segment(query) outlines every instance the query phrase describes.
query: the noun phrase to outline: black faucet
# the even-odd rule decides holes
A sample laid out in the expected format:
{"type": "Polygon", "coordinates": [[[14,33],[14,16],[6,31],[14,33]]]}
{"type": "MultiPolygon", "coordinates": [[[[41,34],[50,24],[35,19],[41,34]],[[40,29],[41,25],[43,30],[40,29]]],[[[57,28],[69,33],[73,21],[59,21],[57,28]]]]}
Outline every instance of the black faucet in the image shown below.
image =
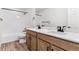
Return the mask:
{"type": "Polygon", "coordinates": [[[38,29],[41,29],[41,26],[39,25],[37,25],[38,29]]]}
{"type": "Polygon", "coordinates": [[[60,32],[64,32],[64,28],[67,26],[57,26],[57,31],[60,32]]]}
{"type": "Polygon", "coordinates": [[[61,26],[57,26],[57,31],[60,32],[61,30],[61,26]]]}

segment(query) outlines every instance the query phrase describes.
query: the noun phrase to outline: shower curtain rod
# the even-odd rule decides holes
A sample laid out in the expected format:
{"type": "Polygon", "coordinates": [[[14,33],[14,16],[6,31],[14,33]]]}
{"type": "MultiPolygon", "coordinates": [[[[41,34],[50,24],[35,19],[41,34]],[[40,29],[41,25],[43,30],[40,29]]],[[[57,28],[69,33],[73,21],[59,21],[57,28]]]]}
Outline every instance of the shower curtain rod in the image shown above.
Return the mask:
{"type": "Polygon", "coordinates": [[[27,12],[16,10],[11,9],[7,8],[3,8],[1,9],[13,11],[20,12],[24,13],[24,16],[27,12]]]}

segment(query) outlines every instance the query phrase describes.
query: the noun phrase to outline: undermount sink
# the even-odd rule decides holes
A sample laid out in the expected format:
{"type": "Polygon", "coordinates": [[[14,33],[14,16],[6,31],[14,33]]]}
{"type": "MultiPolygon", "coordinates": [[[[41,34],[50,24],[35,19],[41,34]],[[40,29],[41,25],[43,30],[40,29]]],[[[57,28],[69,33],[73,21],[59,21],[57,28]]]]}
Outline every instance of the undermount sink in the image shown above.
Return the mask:
{"type": "Polygon", "coordinates": [[[62,35],[66,35],[68,33],[63,32],[51,31],[47,32],[49,33],[58,34],[62,35]]]}

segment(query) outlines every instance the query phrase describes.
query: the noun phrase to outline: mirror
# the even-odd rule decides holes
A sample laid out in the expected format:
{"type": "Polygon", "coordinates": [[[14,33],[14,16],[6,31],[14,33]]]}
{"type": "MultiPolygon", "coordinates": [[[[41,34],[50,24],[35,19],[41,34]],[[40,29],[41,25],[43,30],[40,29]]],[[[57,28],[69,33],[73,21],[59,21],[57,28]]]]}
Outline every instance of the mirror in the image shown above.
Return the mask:
{"type": "Polygon", "coordinates": [[[78,20],[79,22],[79,8],[36,8],[36,13],[37,15],[36,16],[38,24],[42,24],[46,26],[53,26],[51,27],[60,26],[58,25],[63,26],[70,26],[71,27],[70,31],[77,32],[79,32],[79,25],[78,27],[79,23],[78,20]],[[47,23],[41,23],[46,21],[50,22],[46,24],[47,23]],[[39,22],[39,20],[40,20],[40,21],[39,22]]]}

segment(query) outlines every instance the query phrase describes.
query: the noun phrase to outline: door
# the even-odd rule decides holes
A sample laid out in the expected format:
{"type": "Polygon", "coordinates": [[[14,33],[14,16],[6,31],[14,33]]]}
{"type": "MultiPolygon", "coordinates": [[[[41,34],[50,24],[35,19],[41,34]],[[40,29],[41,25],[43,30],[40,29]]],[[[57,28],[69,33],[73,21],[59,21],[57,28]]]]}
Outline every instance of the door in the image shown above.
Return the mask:
{"type": "Polygon", "coordinates": [[[36,36],[32,36],[31,34],[31,51],[36,51],[36,36]]]}
{"type": "Polygon", "coordinates": [[[30,50],[31,46],[31,39],[30,34],[27,34],[26,39],[27,48],[30,50]]]}
{"type": "Polygon", "coordinates": [[[45,51],[49,50],[49,44],[46,42],[40,39],[38,39],[38,51],[45,51]]]}

